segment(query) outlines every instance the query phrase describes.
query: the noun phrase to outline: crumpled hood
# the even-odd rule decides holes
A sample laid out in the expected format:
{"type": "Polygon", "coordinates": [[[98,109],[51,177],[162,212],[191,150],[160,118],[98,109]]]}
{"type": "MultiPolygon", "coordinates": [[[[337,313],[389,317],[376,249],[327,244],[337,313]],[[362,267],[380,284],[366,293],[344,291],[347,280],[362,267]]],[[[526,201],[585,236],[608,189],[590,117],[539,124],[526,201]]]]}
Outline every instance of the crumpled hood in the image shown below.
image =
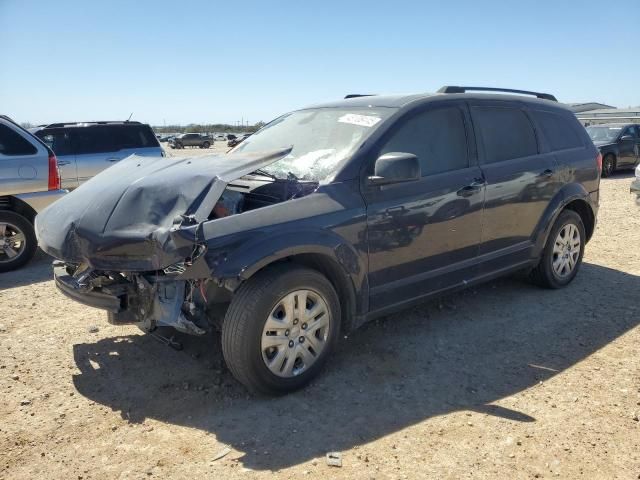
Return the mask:
{"type": "Polygon", "coordinates": [[[210,155],[187,158],[147,157],[132,155],[97,175],[38,214],[35,224],[39,245],[46,252],[56,258],[72,263],[86,263],[95,269],[130,271],[144,271],[160,269],[189,257],[193,253],[195,240],[188,242],[176,233],[184,215],[191,216],[194,224],[206,220],[229,182],[278,160],[291,152],[291,148],[255,154],[210,155]]]}

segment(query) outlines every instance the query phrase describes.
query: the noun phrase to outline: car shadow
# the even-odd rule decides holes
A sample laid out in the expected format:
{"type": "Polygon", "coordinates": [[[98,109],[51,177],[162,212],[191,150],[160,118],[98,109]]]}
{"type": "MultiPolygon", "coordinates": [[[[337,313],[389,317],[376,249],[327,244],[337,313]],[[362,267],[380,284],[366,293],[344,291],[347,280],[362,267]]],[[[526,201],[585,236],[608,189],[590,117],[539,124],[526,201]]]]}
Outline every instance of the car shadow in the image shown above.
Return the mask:
{"type": "Polygon", "coordinates": [[[32,260],[25,266],[17,270],[8,272],[0,273],[0,291],[46,281],[52,280],[53,274],[51,265],[53,258],[49,256],[42,251],[38,249],[32,260]]]}
{"type": "Polygon", "coordinates": [[[633,169],[626,169],[624,170],[618,170],[614,172],[608,177],[602,180],[619,180],[632,179],[635,177],[635,173],[633,169]]]}
{"type": "Polygon", "coordinates": [[[592,264],[585,264],[573,284],[563,290],[543,290],[515,278],[500,280],[372,322],[342,340],[324,373],[313,383],[299,392],[276,398],[249,396],[222,365],[218,334],[202,338],[184,337],[184,351],[173,351],[147,335],[132,335],[73,345],[75,360],[80,372],[72,378],[79,393],[117,411],[130,422],[142,422],[148,418],[207,431],[244,454],[240,460],[248,469],[277,470],[322,456],[329,451],[349,449],[439,415],[462,410],[480,412],[516,422],[536,422],[531,412],[511,410],[492,403],[535,385],[566,370],[640,323],[638,312],[629,302],[640,290],[640,277],[592,264]],[[606,307],[597,301],[604,290],[611,298],[606,307]]]}

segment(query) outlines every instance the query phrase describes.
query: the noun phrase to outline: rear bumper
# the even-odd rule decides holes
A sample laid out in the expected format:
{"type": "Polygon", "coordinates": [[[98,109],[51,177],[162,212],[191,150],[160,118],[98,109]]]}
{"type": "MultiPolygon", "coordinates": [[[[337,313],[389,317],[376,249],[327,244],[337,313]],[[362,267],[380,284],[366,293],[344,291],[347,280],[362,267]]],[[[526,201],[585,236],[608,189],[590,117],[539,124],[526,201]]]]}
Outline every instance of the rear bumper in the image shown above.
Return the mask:
{"type": "Polygon", "coordinates": [[[15,195],[15,197],[23,201],[33,208],[38,213],[45,208],[66,194],[69,191],[60,189],[62,190],[53,190],[47,191],[26,193],[15,195]]]}
{"type": "Polygon", "coordinates": [[[640,178],[637,178],[633,181],[632,182],[630,187],[630,191],[631,193],[640,194],[640,178]]]}
{"type": "Polygon", "coordinates": [[[99,292],[83,290],[77,283],[73,277],[68,273],[64,264],[54,264],[54,279],[56,287],[66,296],[79,303],[92,307],[109,311],[113,313],[117,313],[121,311],[121,301],[119,297],[99,292]]]}

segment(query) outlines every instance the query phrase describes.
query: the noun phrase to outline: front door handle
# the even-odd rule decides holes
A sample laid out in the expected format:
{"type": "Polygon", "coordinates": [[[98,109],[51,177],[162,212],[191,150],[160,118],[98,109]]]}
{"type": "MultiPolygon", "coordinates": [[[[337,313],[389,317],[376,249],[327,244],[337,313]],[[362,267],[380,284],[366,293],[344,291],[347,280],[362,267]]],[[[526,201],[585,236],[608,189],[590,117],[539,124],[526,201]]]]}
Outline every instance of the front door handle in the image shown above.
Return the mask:
{"type": "Polygon", "coordinates": [[[109,158],[107,159],[106,160],[106,161],[111,162],[117,162],[121,160],[120,158],[109,158]]]}
{"type": "Polygon", "coordinates": [[[63,166],[67,165],[71,163],[70,161],[64,161],[58,160],[58,163],[57,161],[58,166],[63,166]]]}
{"type": "Polygon", "coordinates": [[[544,177],[551,177],[553,174],[554,173],[553,170],[549,169],[547,169],[542,172],[541,172],[539,176],[544,177]]]}
{"type": "Polygon", "coordinates": [[[471,183],[463,187],[457,191],[457,195],[463,197],[468,197],[473,195],[481,190],[485,183],[482,179],[476,179],[471,183]]]}

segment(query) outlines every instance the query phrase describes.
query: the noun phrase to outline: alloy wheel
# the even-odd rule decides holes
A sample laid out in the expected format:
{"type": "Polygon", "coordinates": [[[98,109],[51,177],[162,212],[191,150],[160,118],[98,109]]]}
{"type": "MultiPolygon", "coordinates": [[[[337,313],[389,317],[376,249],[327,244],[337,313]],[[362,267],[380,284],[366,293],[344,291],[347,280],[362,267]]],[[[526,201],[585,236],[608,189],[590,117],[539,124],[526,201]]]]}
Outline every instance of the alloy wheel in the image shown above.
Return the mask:
{"type": "Polygon", "coordinates": [[[4,263],[12,261],[24,253],[26,246],[26,238],[24,233],[16,226],[10,223],[4,222],[0,222],[0,263],[4,263]]]}
{"type": "Polygon", "coordinates": [[[564,278],[570,275],[577,265],[581,250],[581,241],[580,232],[577,226],[572,223],[568,223],[561,228],[556,238],[553,249],[553,255],[552,264],[554,273],[560,278],[564,278]]]}

